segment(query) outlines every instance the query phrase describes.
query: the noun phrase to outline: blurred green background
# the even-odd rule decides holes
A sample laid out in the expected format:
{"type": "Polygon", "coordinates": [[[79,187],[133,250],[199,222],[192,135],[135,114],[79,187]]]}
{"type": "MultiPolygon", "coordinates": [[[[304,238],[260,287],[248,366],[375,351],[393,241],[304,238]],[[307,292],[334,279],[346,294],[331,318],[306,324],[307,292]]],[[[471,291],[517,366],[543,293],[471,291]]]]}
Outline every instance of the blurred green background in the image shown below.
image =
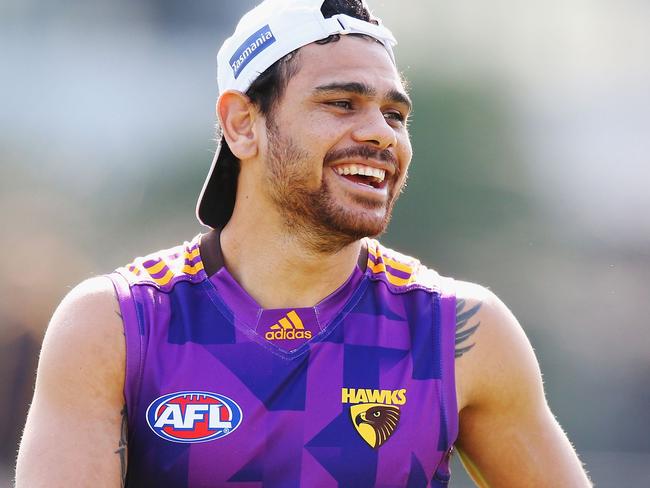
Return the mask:
{"type": "MultiPolygon", "coordinates": [[[[410,82],[415,109],[411,127],[415,152],[408,188],[397,207],[384,243],[420,258],[443,274],[488,285],[512,308],[530,337],[542,366],[549,403],[582,456],[597,486],[650,486],[650,367],[648,323],[650,312],[650,3],[636,0],[553,0],[542,3],[527,0],[371,1],[372,8],[396,34],[398,63],[410,82]]],[[[0,462],[0,486],[9,486],[20,432],[31,395],[40,341],[56,304],[79,280],[111,270],[136,256],[176,244],[204,230],[194,219],[195,201],[212,158],[216,88],[215,53],[238,19],[255,1],[91,0],[0,0],[0,203],[2,274],[0,285],[0,462]]],[[[454,487],[471,486],[456,465],[454,487]]]]}

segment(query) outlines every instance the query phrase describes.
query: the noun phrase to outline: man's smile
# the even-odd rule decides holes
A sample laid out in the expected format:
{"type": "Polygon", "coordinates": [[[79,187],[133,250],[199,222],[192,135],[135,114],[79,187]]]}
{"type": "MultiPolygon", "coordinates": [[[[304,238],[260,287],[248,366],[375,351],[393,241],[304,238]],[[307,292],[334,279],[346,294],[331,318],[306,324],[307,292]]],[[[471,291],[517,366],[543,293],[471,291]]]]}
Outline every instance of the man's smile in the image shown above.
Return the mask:
{"type": "Polygon", "coordinates": [[[349,163],[350,164],[343,164],[331,167],[338,180],[342,181],[344,184],[353,188],[357,191],[362,191],[365,193],[370,193],[375,197],[380,196],[384,198],[388,196],[388,183],[386,170],[371,167],[366,165],[349,163]]]}
{"type": "Polygon", "coordinates": [[[349,163],[337,165],[333,168],[339,175],[349,177],[348,179],[373,186],[375,188],[381,186],[385,179],[386,174],[386,170],[361,164],[349,163]]]}

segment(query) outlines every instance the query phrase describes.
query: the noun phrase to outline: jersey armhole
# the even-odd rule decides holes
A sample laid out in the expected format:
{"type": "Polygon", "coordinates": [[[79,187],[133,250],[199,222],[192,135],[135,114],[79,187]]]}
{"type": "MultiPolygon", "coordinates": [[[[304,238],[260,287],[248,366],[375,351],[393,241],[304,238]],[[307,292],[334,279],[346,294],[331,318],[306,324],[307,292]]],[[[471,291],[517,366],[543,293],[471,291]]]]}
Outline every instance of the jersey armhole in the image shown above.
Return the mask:
{"type": "Polygon", "coordinates": [[[444,278],[440,293],[440,313],[443,344],[447,347],[444,347],[443,374],[449,380],[445,382],[444,392],[446,405],[450,414],[449,423],[449,439],[451,444],[455,443],[458,433],[458,409],[456,393],[455,356],[456,322],[456,298],[455,281],[450,278],[444,278]]]}
{"type": "Polygon", "coordinates": [[[140,390],[142,374],[143,344],[144,337],[143,333],[142,314],[138,313],[137,305],[128,282],[126,278],[117,272],[107,275],[113,284],[118,300],[122,318],[126,349],[124,396],[126,403],[129,426],[132,432],[132,421],[136,418],[137,398],[140,390]]]}
{"type": "Polygon", "coordinates": [[[446,424],[448,445],[447,450],[436,472],[436,476],[443,476],[438,480],[449,480],[450,473],[449,468],[450,455],[458,436],[459,420],[456,391],[455,362],[456,300],[455,281],[450,278],[441,278],[438,301],[439,307],[438,314],[441,333],[442,359],[442,396],[443,408],[446,413],[446,424]]]}

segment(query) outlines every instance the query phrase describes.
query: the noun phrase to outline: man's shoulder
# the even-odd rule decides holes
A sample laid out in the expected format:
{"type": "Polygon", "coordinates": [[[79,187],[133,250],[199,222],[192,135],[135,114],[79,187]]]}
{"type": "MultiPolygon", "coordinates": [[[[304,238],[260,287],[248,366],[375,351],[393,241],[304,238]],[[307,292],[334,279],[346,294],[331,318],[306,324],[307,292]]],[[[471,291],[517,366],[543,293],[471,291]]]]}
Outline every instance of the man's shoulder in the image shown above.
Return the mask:
{"type": "Polygon", "coordinates": [[[169,291],[180,281],[198,282],[203,281],[206,277],[199,247],[201,235],[198,235],[191,240],[170,248],[161,250],[133,259],[129,264],[119,267],[115,272],[125,278],[130,286],[141,285],[147,285],[152,286],[162,291],[169,291]]]}
{"type": "MultiPolygon", "coordinates": [[[[81,367],[120,372],[123,367],[124,347],[120,309],[113,285],[105,276],[98,276],[84,281],[75,286],[64,298],[55,311],[46,331],[41,354],[41,363],[58,371],[64,376],[81,367]]],[[[43,367],[39,366],[39,372],[43,367]]]]}
{"type": "Polygon", "coordinates": [[[433,269],[425,265],[417,258],[400,252],[385,246],[373,239],[367,239],[368,259],[367,265],[371,278],[386,283],[392,291],[401,292],[417,289],[421,289],[449,293],[453,293],[454,283],[452,279],[441,275],[433,269]]]}
{"type": "Polygon", "coordinates": [[[481,303],[488,307],[499,307],[503,305],[496,295],[486,286],[476,283],[440,274],[437,270],[422,262],[417,258],[388,247],[373,239],[367,239],[368,257],[368,267],[373,277],[387,282],[396,287],[409,288],[414,287],[427,288],[452,294],[459,300],[464,300],[468,302],[481,303]]]}
{"type": "Polygon", "coordinates": [[[93,337],[99,339],[121,333],[121,319],[117,297],[114,287],[109,279],[105,276],[98,276],[84,280],[78,284],[66,295],[57,308],[48,327],[47,332],[49,336],[60,334],[74,336],[80,341],[93,337]]]}
{"type": "Polygon", "coordinates": [[[525,385],[530,381],[531,388],[536,385],[534,379],[539,375],[538,366],[532,348],[524,330],[506,304],[490,289],[475,283],[463,281],[456,281],[456,359],[456,373],[458,386],[459,406],[463,408],[502,393],[505,399],[515,385],[525,385]]]}
{"type": "Polygon", "coordinates": [[[62,311],[68,311],[87,310],[91,316],[92,309],[112,309],[116,303],[116,297],[114,289],[110,281],[104,276],[97,276],[84,280],[71,289],[61,302],[53,317],[56,318],[56,314],[62,311]]]}

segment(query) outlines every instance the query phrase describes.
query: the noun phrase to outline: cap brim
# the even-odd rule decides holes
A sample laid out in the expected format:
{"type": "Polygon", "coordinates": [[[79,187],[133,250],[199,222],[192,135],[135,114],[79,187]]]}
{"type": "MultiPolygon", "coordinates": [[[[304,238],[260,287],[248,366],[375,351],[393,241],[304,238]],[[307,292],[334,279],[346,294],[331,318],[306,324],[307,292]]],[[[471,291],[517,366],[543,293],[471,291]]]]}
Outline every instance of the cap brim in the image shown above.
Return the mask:
{"type": "Polygon", "coordinates": [[[205,181],[198,200],[196,210],[197,218],[202,224],[212,228],[223,228],[230,218],[234,207],[239,164],[222,136],[212,162],[210,170],[205,181]]]}

